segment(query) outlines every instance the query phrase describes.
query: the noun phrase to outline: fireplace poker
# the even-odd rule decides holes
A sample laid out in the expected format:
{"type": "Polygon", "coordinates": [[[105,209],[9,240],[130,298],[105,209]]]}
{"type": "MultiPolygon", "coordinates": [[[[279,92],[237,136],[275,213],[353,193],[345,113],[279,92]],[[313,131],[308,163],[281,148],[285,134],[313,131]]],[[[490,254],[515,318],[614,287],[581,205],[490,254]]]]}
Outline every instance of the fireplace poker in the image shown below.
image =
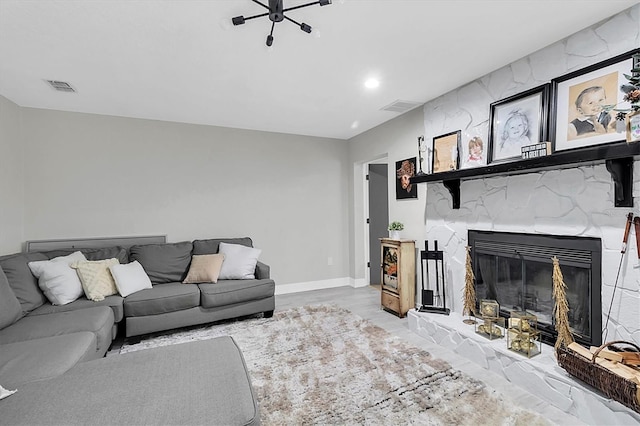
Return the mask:
{"type": "MultiPolygon", "coordinates": [[[[617,286],[620,274],[625,253],[626,253],[628,238],[632,221],[635,222],[632,211],[627,216],[621,251],[621,257],[613,290],[610,304],[609,309],[607,313],[607,320],[605,326],[603,330],[604,336],[604,341],[606,342],[608,331],[608,325],[613,302],[615,297],[615,293],[617,286]]],[[[640,222],[637,222],[636,229],[640,226],[640,222]]],[[[636,232],[636,239],[638,239],[637,230],[636,232]]]]}
{"type": "Polygon", "coordinates": [[[640,217],[636,216],[633,220],[635,229],[636,238],[637,250],[637,255],[639,260],[640,258],[640,217]]]}

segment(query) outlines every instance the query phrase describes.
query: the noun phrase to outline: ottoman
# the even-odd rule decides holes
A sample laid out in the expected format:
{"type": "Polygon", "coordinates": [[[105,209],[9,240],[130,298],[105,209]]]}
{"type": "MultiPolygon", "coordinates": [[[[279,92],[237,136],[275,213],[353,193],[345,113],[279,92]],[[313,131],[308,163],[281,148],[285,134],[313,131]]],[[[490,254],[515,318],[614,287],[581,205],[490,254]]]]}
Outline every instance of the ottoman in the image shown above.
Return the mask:
{"type": "Polygon", "coordinates": [[[259,412],[256,399],[241,351],[230,336],[139,351],[80,363],[61,376],[20,386],[15,394],[0,401],[0,424],[33,424],[97,425],[129,424],[144,425],[175,424],[260,425],[259,412]]]}

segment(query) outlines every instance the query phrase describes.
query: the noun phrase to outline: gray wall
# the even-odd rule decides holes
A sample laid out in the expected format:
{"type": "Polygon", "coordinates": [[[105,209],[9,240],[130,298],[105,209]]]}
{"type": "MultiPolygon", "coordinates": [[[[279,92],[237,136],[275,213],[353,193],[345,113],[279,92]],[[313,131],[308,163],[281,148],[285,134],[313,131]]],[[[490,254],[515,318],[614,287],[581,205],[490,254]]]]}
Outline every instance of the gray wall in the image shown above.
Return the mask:
{"type": "Polygon", "coordinates": [[[21,114],[18,106],[0,95],[0,253],[15,252],[20,250],[23,239],[23,219],[24,197],[23,172],[23,147],[21,143],[20,128],[21,114]]]}
{"type": "MultiPolygon", "coordinates": [[[[359,135],[349,140],[349,161],[353,168],[349,176],[350,200],[350,216],[352,221],[353,239],[350,243],[352,261],[350,273],[356,279],[363,279],[366,275],[367,247],[365,243],[368,231],[365,220],[368,209],[365,204],[367,188],[364,176],[368,163],[383,158],[388,165],[389,175],[389,221],[402,221],[405,226],[402,237],[419,239],[424,231],[424,217],[426,185],[418,185],[418,199],[396,200],[395,187],[395,161],[418,156],[417,137],[424,134],[423,112],[422,108],[417,108],[359,135]]],[[[427,166],[424,162],[423,169],[427,166]]]]}
{"type": "MultiPolygon", "coordinates": [[[[216,237],[251,236],[256,247],[263,249],[261,259],[270,265],[277,284],[302,283],[341,279],[348,283],[348,245],[347,195],[343,188],[347,179],[347,148],[344,141],[330,139],[145,120],[27,108],[20,108],[23,124],[21,138],[28,167],[24,174],[13,173],[14,180],[24,182],[24,235],[19,240],[83,237],[166,234],[169,241],[216,237]]],[[[20,229],[21,221],[15,219],[11,223],[20,229]]]]}

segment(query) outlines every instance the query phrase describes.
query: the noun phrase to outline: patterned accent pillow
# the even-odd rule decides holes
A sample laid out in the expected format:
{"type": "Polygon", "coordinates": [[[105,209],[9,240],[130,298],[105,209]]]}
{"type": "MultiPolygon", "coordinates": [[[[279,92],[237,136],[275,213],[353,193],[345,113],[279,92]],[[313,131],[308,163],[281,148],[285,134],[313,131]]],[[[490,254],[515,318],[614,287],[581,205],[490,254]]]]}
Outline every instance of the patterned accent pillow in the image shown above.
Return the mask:
{"type": "Polygon", "coordinates": [[[224,254],[211,254],[209,255],[193,255],[192,258],[188,274],[183,283],[215,283],[217,282],[224,258],[224,254]]]}
{"type": "Polygon", "coordinates": [[[76,270],[81,282],[85,294],[88,299],[95,301],[101,301],[107,296],[113,295],[118,293],[114,280],[109,269],[110,266],[120,264],[117,258],[95,261],[86,261],[76,262],[70,266],[76,270]]]}

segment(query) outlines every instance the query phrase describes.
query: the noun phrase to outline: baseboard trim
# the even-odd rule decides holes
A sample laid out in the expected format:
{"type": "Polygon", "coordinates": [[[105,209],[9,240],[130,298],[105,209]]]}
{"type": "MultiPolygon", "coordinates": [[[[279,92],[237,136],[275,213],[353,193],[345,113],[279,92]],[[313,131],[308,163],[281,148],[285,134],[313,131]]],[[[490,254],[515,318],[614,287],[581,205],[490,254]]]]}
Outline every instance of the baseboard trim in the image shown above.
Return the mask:
{"type": "Polygon", "coordinates": [[[354,288],[367,286],[364,279],[355,279],[348,277],[344,277],[342,278],[338,278],[326,280],[313,281],[278,285],[275,286],[275,294],[277,295],[295,293],[316,290],[333,288],[347,286],[354,287],[354,288]]]}

